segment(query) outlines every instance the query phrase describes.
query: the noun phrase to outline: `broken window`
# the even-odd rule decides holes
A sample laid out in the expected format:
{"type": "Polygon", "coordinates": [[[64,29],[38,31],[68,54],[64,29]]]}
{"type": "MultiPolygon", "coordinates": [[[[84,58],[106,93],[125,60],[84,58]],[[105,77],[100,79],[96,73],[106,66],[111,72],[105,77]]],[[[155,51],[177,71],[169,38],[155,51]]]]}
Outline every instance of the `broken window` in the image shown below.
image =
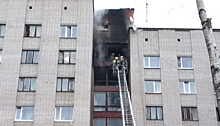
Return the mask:
{"type": "Polygon", "coordinates": [[[0,37],[4,37],[5,35],[5,29],[6,25],[4,24],[0,24],[0,37]]]}
{"type": "Polygon", "coordinates": [[[145,81],[145,92],[148,93],[161,93],[161,82],[159,81],[145,81]]]}
{"type": "Polygon", "coordinates": [[[61,30],[60,37],[72,38],[76,38],[77,36],[77,26],[67,26],[63,25],[62,27],[61,25],[61,30]]]}
{"type": "Polygon", "coordinates": [[[36,89],[36,79],[38,78],[31,78],[25,77],[27,78],[19,78],[18,89],[18,91],[35,91],[36,89]]]}
{"type": "Polygon", "coordinates": [[[160,66],[160,64],[159,57],[153,56],[149,57],[144,57],[144,67],[147,68],[159,68],[160,66]]]}
{"type": "Polygon", "coordinates": [[[188,69],[192,68],[192,58],[190,57],[179,57],[177,58],[178,62],[178,68],[187,68],[185,69],[189,68],[188,69]]]}
{"type": "Polygon", "coordinates": [[[180,108],[182,109],[182,120],[185,121],[197,121],[198,119],[198,111],[196,107],[184,107],[180,108]]]}
{"type": "Polygon", "coordinates": [[[194,82],[189,82],[185,81],[183,82],[179,82],[180,92],[180,93],[189,94],[195,94],[196,93],[195,89],[195,85],[194,82]]]}
{"type": "Polygon", "coordinates": [[[24,37],[41,37],[41,25],[25,25],[24,37]]]}
{"type": "Polygon", "coordinates": [[[57,87],[56,91],[63,92],[69,92],[74,91],[75,81],[73,78],[58,78],[57,81],[57,87]]]}
{"type": "Polygon", "coordinates": [[[1,64],[2,56],[2,50],[0,50],[0,62],[1,64]]]}
{"type": "Polygon", "coordinates": [[[55,110],[55,121],[72,121],[73,119],[73,107],[56,107],[55,110]]]}
{"type": "Polygon", "coordinates": [[[61,64],[72,64],[76,62],[76,52],[74,51],[59,51],[58,63],[61,64]]]}
{"type": "Polygon", "coordinates": [[[158,106],[147,106],[146,109],[146,119],[151,120],[162,120],[163,118],[163,112],[162,107],[158,106]]]}
{"type": "Polygon", "coordinates": [[[35,50],[34,51],[30,50],[26,51],[22,51],[22,56],[21,63],[22,63],[26,64],[24,63],[29,64],[37,64],[38,62],[39,55],[39,51],[35,50]]]}
{"type": "Polygon", "coordinates": [[[15,119],[15,121],[33,121],[34,113],[34,107],[17,107],[15,119]]]}

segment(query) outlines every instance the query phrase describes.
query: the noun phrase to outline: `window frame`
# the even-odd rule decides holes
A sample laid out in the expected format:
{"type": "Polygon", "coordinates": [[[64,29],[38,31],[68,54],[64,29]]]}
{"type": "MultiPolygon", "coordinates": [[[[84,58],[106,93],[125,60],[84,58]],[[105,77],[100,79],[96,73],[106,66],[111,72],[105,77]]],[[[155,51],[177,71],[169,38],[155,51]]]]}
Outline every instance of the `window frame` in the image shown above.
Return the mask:
{"type": "Polygon", "coordinates": [[[177,65],[178,69],[193,69],[193,59],[191,56],[178,56],[177,59],[177,65]],[[183,67],[183,58],[191,58],[191,65],[192,67],[183,67]],[[179,61],[180,58],[180,62],[179,61]],[[180,67],[179,65],[180,64],[180,67]]]}
{"type": "Polygon", "coordinates": [[[20,92],[36,92],[37,81],[37,77],[20,77],[18,82],[18,86],[17,91],[20,92]],[[26,91],[24,90],[25,80],[26,79],[30,79],[29,84],[29,89],[26,91]],[[35,79],[36,80],[35,85],[35,89],[33,90],[31,90],[32,86],[32,79],[35,79]],[[18,90],[20,89],[20,83],[21,81],[19,80],[23,80],[22,90],[18,90]]]}
{"type": "Polygon", "coordinates": [[[162,106],[148,106],[144,107],[146,108],[146,120],[163,120],[163,108],[162,106]],[[156,119],[152,119],[151,114],[151,108],[153,108],[154,107],[156,111],[155,113],[156,119]],[[158,119],[157,109],[160,108],[161,108],[162,111],[161,116],[162,118],[160,119],[158,119]],[[148,112],[147,108],[150,108],[150,119],[148,119],[147,114],[147,110],[148,112]]]}
{"type": "Polygon", "coordinates": [[[5,37],[6,25],[7,24],[0,24],[0,38],[4,38],[5,37]],[[2,27],[4,27],[4,32],[2,33],[2,27]],[[4,35],[2,37],[1,33],[2,34],[4,35]]]}
{"type": "Polygon", "coordinates": [[[73,106],[56,106],[55,109],[54,121],[59,122],[72,122],[74,119],[74,107],[73,106]],[[66,107],[66,108],[69,107],[67,108],[72,108],[73,109],[72,116],[72,120],[62,120],[62,109],[66,107]],[[58,107],[60,108],[59,111],[59,120],[56,119],[56,115],[57,113],[56,112],[58,107]]]}
{"type": "Polygon", "coordinates": [[[58,57],[58,64],[62,64],[69,65],[67,64],[72,65],[76,64],[76,51],[74,50],[59,50],[58,57]],[[63,62],[65,61],[65,52],[69,53],[69,63],[68,63],[63,62]],[[72,56],[72,55],[70,54],[75,53],[75,57],[74,62],[71,62],[72,56]],[[62,63],[60,63],[60,59],[59,59],[61,55],[62,53],[62,63]]]}
{"type": "Polygon", "coordinates": [[[21,64],[37,64],[39,63],[39,57],[40,51],[38,50],[22,50],[21,57],[21,64]],[[31,63],[28,63],[28,52],[32,52],[31,51],[33,52],[31,59],[31,63]],[[35,63],[34,61],[35,57],[35,53],[38,52],[37,58],[37,62],[35,63]],[[23,63],[23,53],[26,52],[25,57],[25,62],[23,63]]]}
{"type": "Polygon", "coordinates": [[[196,89],[195,82],[193,81],[180,81],[179,84],[179,88],[180,94],[196,94],[196,89]],[[187,82],[189,86],[188,87],[188,92],[186,92],[186,86],[187,82]],[[194,91],[195,92],[192,91],[191,86],[193,83],[194,91]],[[183,91],[182,93],[181,91],[181,87],[180,86],[182,83],[183,91]]]}
{"type": "Polygon", "coordinates": [[[162,86],[161,81],[157,80],[146,80],[144,81],[145,83],[145,93],[148,94],[161,94],[162,92],[162,86]],[[147,92],[147,82],[153,82],[153,92],[147,92]],[[156,92],[156,82],[159,82],[160,86],[160,92],[156,92]]]}
{"type": "Polygon", "coordinates": [[[199,116],[197,107],[188,107],[182,106],[181,109],[182,121],[194,121],[199,121],[199,116]],[[192,113],[192,109],[196,109],[197,114],[196,112],[197,118],[197,120],[193,120],[193,119],[193,117],[191,117],[193,114],[192,113]],[[184,119],[184,115],[185,116],[184,114],[186,114],[187,116],[190,115],[190,117],[189,118],[192,118],[192,119],[192,120],[191,119],[184,119]],[[189,112],[191,113],[184,113],[183,112],[184,110],[182,109],[189,109],[189,112]]]}
{"type": "Polygon", "coordinates": [[[78,28],[77,30],[77,25],[61,25],[60,30],[60,38],[66,38],[71,39],[69,38],[76,39],[77,37],[77,32],[78,28]],[[76,32],[75,30],[76,34],[75,32],[76,36],[72,36],[73,32],[73,29],[76,28],[76,32]],[[64,36],[62,36],[62,28],[65,28],[64,36]],[[70,27],[70,36],[68,36],[68,27],[70,27]]]}
{"type": "Polygon", "coordinates": [[[56,92],[74,92],[75,90],[75,78],[62,77],[58,77],[57,79],[56,88],[56,92]],[[62,87],[63,83],[63,79],[68,79],[68,86],[67,84],[68,88],[67,86],[68,90],[67,91],[63,91],[62,89],[63,85],[62,87]],[[74,83],[72,91],[70,89],[70,83],[71,81],[69,80],[73,80],[74,83]],[[57,80],[61,79],[61,85],[60,89],[62,90],[58,91],[58,83],[59,81],[57,80]]]}
{"type": "Polygon", "coordinates": [[[160,67],[160,57],[158,56],[144,56],[144,64],[144,68],[151,69],[159,69],[160,67]],[[155,58],[154,57],[158,58],[158,67],[153,67],[151,64],[151,58],[155,58]],[[145,62],[147,57],[148,61],[148,66],[145,65],[146,63],[145,62]]]}
{"type": "Polygon", "coordinates": [[[24,33],[24,37],[27,38],[41,38],[41,37],[42,33],[41,35],[42,31],[42,25],[40,24],[25,24],[24,33]],[[30,31],[31,27],[34,27],[34,36],[30,36],[31,30],[30,31]],[[37,35],[38,32],[40,32],[40,36],[37,35]],[[38,31],[39,30],[41,31],[38,31]]]}
{"type": "MultiPolygon", "coordinates": [[[[116,118],[108,117],[110,118],[106,117],[108,118],[104,117],[102,118],[93,118],[93,126],[96,126],[94,125],[95,119],[103,119],[105,121],[105,125],[103,126],[108,126],[108,121],[112,119],[120,119],[123,124],[122,120],[123,122],[122,118],[116,118]]],[[[121,126],[122,126],[122,125],[121,124],[121,126]]]]}
{"type": "Polygon", "coordinates": [[[33,122],[34,120],[34,106],[17,106],[16,108],[15,117],[15,121],[24,121],[33,122]],[[22,115],[24,107],[32,107],[33,109],[33,120],[22,120],[22,115]],[[19,107],[20,108],[20,112],[19,119],[17,119],[17,113],[18,115],[17,111],[19,107]]]}

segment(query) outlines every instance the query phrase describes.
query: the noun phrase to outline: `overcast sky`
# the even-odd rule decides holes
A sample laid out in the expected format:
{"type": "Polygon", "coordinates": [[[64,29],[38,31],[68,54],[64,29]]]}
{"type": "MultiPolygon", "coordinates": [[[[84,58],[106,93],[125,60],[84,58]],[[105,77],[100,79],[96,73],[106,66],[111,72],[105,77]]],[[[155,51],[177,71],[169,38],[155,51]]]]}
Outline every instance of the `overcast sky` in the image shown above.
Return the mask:
{"type": "MultiPolygon", "coordinates": [[[[146,0],[94,0],[95,2],[95,9],[109,9],[130,8],[135,8],[135,22],[136,26],[140,27],[161,28],[201,28],[201,26],[199,18],[197,11],[196,0],[147,0],[148,6],[148,14],[147,18],[148,22],[146,22],[146,0]]],[[[205,4],[206,12],[207,10],[208,17],[212,18],[212,22],[213,28],[220,28],[220,0],[203,0],[205,4]]]]}

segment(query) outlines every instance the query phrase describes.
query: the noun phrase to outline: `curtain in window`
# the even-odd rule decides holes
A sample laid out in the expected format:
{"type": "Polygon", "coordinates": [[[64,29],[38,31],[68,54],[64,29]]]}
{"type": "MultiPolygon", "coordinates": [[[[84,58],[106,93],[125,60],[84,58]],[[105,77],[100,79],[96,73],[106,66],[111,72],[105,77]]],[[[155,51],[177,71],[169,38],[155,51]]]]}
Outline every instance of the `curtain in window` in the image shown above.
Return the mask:
{"type": "Polygon", "coordinates": [[[66,33],[67,31],[67,36],[65,37],[71,37],[71,26],[67,26],[66,29],[67,27],[66,31],[67,29],[66,33]]]}
{"type": "Polygon", "coordinates": [[[61,91],[61,84],[62,80],[61,79],[57,79],[57,91],[61,91]]]}
{"type": "Polygon", "coordinates": [[[73,120],[73,108],[71,107],[62,107],[62,111],[61,120],[73,120]]]}
{"type": "Polygon", "coordinates": [[[41,26],[36,26],[36,37],[40,37],[41,35],[41,26]]]}
{"type": "Polygon", "coordinates": [[[63,57],[64,59],[63,52],[59,52],[58,61],[58,63],[63,63],[63,57]]]}
{"type": "Polygon", "coordinates": [[[71,37],[77,37],[77,27],[76,26],[72,26],[71,29],[71,34],[72,32],[71,37]]]}
{"type": "Polygon", "coordinates": [[[150,107],[146,107],[146,119],[151,119],[151,111],[150,107]]]}
{"type": "Polygon", "coordinates": [[[62,91],[68,91],[68,79],[62,79],[62,91]]]}
{"type": "Polygon", "coordinates": [[[29,90],[34,91],[35,91],[36,85],[36,78],[31,78],[31,89],[29,90]]]}
{"type": "Polygon", "coordinates": [[[162,119],[162,107],[157,107],[157,119],[162,119]]]}
{"type": "Polygon", "coordinates": [[[68,64],[70,59],[69,60],[70,55],[69,57],[70,53],[68,52],[64,52],[64,63],[67,64],[68,64]]]}
{"type": "Polygon", "coordinates": [[[74,91],[74,83],[75,83],[74,79],[69,79],[69,91],[74,91]]]}
{"type": "Polygon", "coordinates": [[[39,53],[39,51],[34,51],[33,59],[33,63],[38,63],[39,53]]]}
{"type": "Polygon", "coordinates": [[[191,112],[192,120],[198,120],[198,113],[197,108],[191,108],[191,112]]]}
{"type": "Polygon", "coordinates": [[[22,51],[22,56],[21,63],[26,63],[26,59],[27,51],[22,51]]]}
{"type": "Polygon", "coordinates": [[[156,107],[151,107],[151,119],[156,119],[156,107]]]}
{"type": "Polygon", "coordinates": [[[28,51],[27,54],[27,62],[25,63],[32,63],[33,59],[33,51],[28,51]]]}
{"type": "Polygon", "coordinates": [[[25,78],[24,81],[24,91],[29,91],[30,89],[30,78],[25,78]]]}
{"type": "Polygon", "coordinates": [[[71,52],[70,56],[71,54],[70,58],[71,56],[70,60],[70,63],[75,63],[76,56],[76,52],[71,52]]]}
{"type": "Polygon", "coordinates": [[[21,78],[20,77],[18,87],[18,91],[22,91],[23,90],[24,80],[25,79],[21,78]]]}
{"type": "Polygon", "coordinates": [[[36,26],[30,26],[29,38],[30,37],[35,37],[36,26]]]}

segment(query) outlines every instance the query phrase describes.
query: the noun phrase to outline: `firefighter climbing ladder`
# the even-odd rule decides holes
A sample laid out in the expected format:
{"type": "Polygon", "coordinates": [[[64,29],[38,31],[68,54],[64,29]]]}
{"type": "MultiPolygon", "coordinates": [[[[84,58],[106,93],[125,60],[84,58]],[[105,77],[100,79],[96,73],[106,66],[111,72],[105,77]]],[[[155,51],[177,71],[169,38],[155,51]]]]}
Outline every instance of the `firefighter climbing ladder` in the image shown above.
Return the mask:
{"type": "Polygon", "coordinates": [[[122,114],[123,126],[136,126],[134,119],[134,117],[132,107],[130,96],[127,84],[126,77],[125,69],[126,69],[123,65],[121,68],[121,71],[118,67],[117,70],[118,82],[119,86],[120,96],[121,110],[122,114]]]}

